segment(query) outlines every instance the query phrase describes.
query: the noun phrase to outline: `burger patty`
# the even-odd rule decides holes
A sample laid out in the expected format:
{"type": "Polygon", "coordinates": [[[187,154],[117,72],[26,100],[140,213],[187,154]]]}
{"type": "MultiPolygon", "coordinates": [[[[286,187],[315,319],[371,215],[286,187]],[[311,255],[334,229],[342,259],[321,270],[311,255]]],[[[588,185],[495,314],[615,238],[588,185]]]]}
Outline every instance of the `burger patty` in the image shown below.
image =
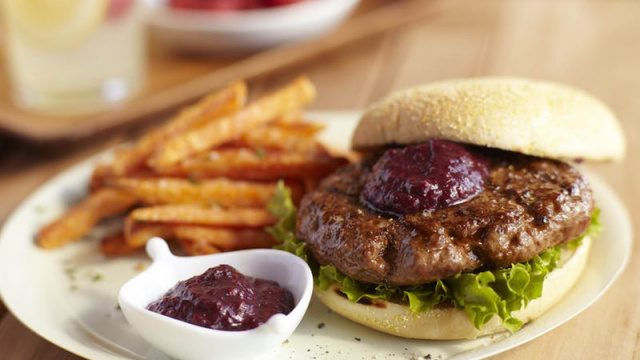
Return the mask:
{"type": "Polygon", "coordinates": [[[462,272],[503,267],[529,260],[546,249],[580,236],[588,227],[594,204],[591,190],[585,178],[574,168],[566,163],[507,152],[485,150],[482,155],[489,160],[490,172],[485,181],[485,190],[468,201],[452,206],[428,212],[399,216],[380,213],[366,206],[359,198],[376,158],[343,167],[323,181],[317,190],[305,196],[300,205],[297,218],[297,236],[306,243],[319,264],[334,264],[338,270],[352,278],[363,282],[396,285],[417,285],[449,277],[462,272]]]}

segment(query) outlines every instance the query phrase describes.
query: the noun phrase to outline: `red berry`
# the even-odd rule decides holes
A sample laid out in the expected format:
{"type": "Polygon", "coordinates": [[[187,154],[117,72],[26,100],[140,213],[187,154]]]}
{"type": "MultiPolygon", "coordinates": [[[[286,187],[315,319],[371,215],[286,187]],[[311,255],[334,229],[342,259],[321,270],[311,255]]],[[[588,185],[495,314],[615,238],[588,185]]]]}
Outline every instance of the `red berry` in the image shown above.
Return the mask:
{"type": "Polygon", "coordinates": [[[107,12],[107,19],[115,19],[120,17],[127,13],[132,4],[134,0],[111,0],[107,12]]]}

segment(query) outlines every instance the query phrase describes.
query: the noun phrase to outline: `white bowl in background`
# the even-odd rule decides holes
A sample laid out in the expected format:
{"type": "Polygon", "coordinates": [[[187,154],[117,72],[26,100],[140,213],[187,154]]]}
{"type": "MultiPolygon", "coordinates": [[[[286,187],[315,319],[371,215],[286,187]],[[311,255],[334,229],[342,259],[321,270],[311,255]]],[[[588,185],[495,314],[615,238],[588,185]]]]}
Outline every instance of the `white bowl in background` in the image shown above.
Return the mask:
{"type": "Polygon", "coordinates": [[[294,331],[302,319],[308,307],[313,288],[313,278],[308,265],[298,257],[284,251],[268,249],[255,249],[192,257],[176,257],[170,251],[165,241],[159,238],[152,238],[147,244],[146,249],[153,262],[150,267],[123,285],[119,293],[118,302],[128,322],[146,341],[174,358],[199,360],[212,359],[253,359],[271,357],[279,347],[294,331]],[[222,264],[229,264],[245,275],[274,281],[291,292],[294,298],[295,308],[288,314],[275,314],[265,323],[251,330],[237,331],[226,331],[209,329],[178,320],[147,310],[146,306],[160,297],[179,282],[200,274],[210,268],[222,264]]]}
{"type": "Polygon", "coordinates": [[[172,9],[166,5],[166,0],[145,0],[150,8],[149,20],[152,32],[165,44],[176,49],[190,52],[209,53],[238,52],[255,51],[287,43],[300,41],[322,35],[333,29],[352,12],[359,0],[306,0],[289,5],[271,8],[222,12],[215,11],[172,9]]]}

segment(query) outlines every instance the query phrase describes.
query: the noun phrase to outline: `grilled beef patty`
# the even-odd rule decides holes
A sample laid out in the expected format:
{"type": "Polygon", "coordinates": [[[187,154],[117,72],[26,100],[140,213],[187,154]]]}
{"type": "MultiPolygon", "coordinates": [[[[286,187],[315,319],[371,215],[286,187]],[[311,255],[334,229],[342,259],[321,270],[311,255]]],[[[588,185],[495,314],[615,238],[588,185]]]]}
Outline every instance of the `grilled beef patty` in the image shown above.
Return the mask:
{"type": "Polygon", "coordinates": [[[591,190],[585,178],[573,167],[563,162],[533,157],[502,151],[473,148],[489,161],[490,172],[485,181],[485,190],[470,200],[437,210],[405,215],[390,215],[373,210],[361,201],[361,193],[377,157],[341,168],[322,182],[318,189],[304,197],[299,208],[297,219],[297,236],[306,243],[319,264],[332,264],[343,273],[362,282],[401,285],[422,284],[449,277],[461,272],[500,267],[529,260],[546,249],[577,237],[585,231],[589,224],[594,205],[591,190]]]}

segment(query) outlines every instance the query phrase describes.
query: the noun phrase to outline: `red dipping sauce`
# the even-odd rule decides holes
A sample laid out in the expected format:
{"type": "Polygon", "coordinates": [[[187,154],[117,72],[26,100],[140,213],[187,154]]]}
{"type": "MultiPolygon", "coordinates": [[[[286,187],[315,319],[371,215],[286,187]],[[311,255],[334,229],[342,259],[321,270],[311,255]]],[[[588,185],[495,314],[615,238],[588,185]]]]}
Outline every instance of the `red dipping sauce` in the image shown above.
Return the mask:
{"type": "Polygon", "coordinates": [[[179,9],[200,10],[225,11],[244,10],[266,8],[288,5],[302,1],[303,0],[170,0],[168,4],[170,7],[179,9]]]}
{"type": "Polygon", "coordinates": [[[148,310],[199,326],[218,330],[237,331],[253,329],[264,323],[272,316],[277,313],[288,314],[294,309],[294,299],[290,291],[279,286],[277,282],[245,276],[229,265],[220,265],[209,269],[202,274],[180,282],[161,297],[147,306],[148,310]]]}
{"type": "Polygon", "coordinates": [[[431,211],[457,204],[472,198],[484,190],[484,180],[489,172],[487,162],[480,156],[458,143],[441,140],[432,140],[425,143],[387,150],[377,161],[365,183],[362,195],[363,201],[376,210],[394,214],[410,214],[425,211],[431,211]]]}

